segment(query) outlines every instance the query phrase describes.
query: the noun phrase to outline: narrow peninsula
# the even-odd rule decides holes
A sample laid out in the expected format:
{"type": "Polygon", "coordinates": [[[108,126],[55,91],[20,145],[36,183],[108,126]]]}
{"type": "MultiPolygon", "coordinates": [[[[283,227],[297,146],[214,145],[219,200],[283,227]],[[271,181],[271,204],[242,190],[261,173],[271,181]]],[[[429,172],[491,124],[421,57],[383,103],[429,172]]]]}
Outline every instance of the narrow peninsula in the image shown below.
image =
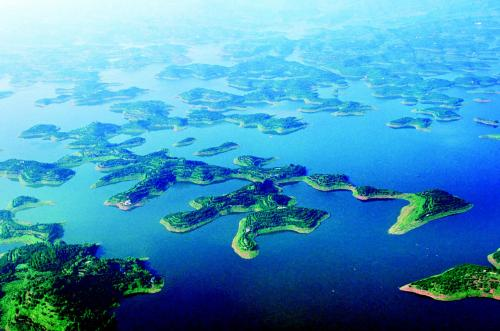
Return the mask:
{"type": "Polygon", "coordinates": [[[8,205],[6,209],[0,210],[0,244],[15,243],[31,244],[41,242],[54,242],[63,236],[63,229],[62,224],[58,223],[40,224],[42,223],[32,224],[25,222],[20,222],[16,217],[16,213],[27,209],[54,204],[50,201],[42,201],[36,198],[28,196],[19,196],[11,201],[8,205]]]}

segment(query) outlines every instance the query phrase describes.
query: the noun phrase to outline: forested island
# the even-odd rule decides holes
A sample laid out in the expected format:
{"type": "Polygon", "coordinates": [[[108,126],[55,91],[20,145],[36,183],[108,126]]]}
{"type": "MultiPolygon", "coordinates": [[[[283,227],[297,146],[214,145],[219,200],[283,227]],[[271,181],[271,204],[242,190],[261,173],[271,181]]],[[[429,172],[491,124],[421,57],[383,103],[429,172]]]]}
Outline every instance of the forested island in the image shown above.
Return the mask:
{"type": "Polygon", "coordinates": [[[28,160],[9,159],[0,163],[0,175],[14,181],[17,181],[24,185],[36,187],[39,186],[57,186],[61,185],[70,179],[75,175],[74,171],[70,169],[62,167],[56,164],[50,163],[46,163],[28,160]]]}
{"type": "Polygon", "coordinates": [[[11,250],[0,257],[0,284],[2,291],[0,302],[1,317],[0,325],[3,329],[16,331],[29,330],[103,330],[112,329],[115,325],[115,316],[113,311],[124,297],[137,294],[156,293],[163,287],[163,279],[149,270],[145,260],[133,258],[117,259],[105,259],[97,257],[98,245],[71,245],[60,242],[55,244],[47,243],[32,244],[11,250]]]}
{"type": "Polygon", "coordinates": [[[220,145],[200,150],[194,154],[197,156],[201,156],[205,157],[212,156],[228,152],[235,149],[239,148],[239,144],[232,142],[226,142],[220,145]]]}
{"type": "Polygon", "coordinates": [[[447,122],[454,121],[461,119],[460,115],[454,111],[446,108],[436,107],[433,107],[429,108],[422,108],[424,109],[417,108],[412,110],[413,113],[421,114],[426,115],[432,116],[435,120],[443,122],[447,122]]]}
{"type": "Polygon", "coordinates": [[[431,221],[449,216],[466,212],[472,208],[472,204],[458,197],[454,196],[443,190],[435,189],[418,193],[410,193],[402,195],[402,198],[410,202],[410,204],[404,207],[401,211],[396,223],[389,229],[389,233],[394,234],[402,234],[421,226],[431,221]]]}
{"type": "MultiPolygon", "coordinates": [[[[130,149],[145,142],[141,137],[133,137],[118,143],[112,143],[108,140],[123,133],[123,126],[96,122],[79,129],[63,132],[58,127],[51,125],[38,125],[24,132],[22,136],[26,138],[38,138],[56,140],[71,140],[68,146],[77,152],[63,157],[53,164],[46,164],[47,168],[74,174],[73,170],[69,169],[89,162],[95,164],[97,170],[108,173],[93,184],[94,188],[126,181],[139,181],[130,188],[107,199],[104,203],[127,211],[141,206],[149,200],[160,195],[178,182],[187,182],[199,185],[208,185],[234,179],[240,179],[255,183],[267,183],[266,187],[276,190],[273,194],[266,194],[265,198],[272,202],[274,198],[279,197],[266,211],[288,206],[289,201],[295,201],[290,197],[281,197],[279,192],[282,186],[303,182],[315,189],[326,192],[340,190],[349,190],[356,199],[364,201],[402,199],[410,202],[401,211],[396,223],[388,231],[392,234],[403,234],[430,221],[451,215],[465,212],[473,206],[459,198],[440,190],[432,190],[419,193],[405,193],[363,185],[354,185],[345,174],[307,174],[307,170],[304,166],[293,164],[275,167],[266,167],[274,158],[265,158],[249,155],[243,155],[234,159],[237,168],[219,166],[172,156],[166,149],[144,155],[135,154],[130,149]]],[[[197,210],[190,212],[182,212],[168,215],[162,219],[162,224],[170,231],[183,232],[192,230],[228,213],[239,212],[254,212],[263,211],[262,194],[254,185],[255,193],[251,189],[243,195],[238,191],[217,198],[218,203],[214,205],[200,205],[201,199],[195,199],[191,204],[197,210]]],[[[144,114],[168,114],[170,108],[161,102],[138,102],[113,106],[114,111],[122,113],[129,119],[143,119],[144,114]]],[[[198,125],[226,119],[223,114],[199,109],[196,113],[198,125]]],[[[200,151],[196,155],[209,156],[229,151],[238,147],[237,143],[230,142],[200,151]]],[[[32,161],[17,161],[20,165],[32,161]]],[[[191,143],[191,139],[187,138],[184,143],[191,143]]],[[[260,116],[252,113],[251,117],[260,116]]]]}
{"type": "Polygon", "coordinates": [[[20,243],[29,244],[41,242],[53,242],[63,236],[63,229],[62,224],[58,223],[40,224],[42,223],[31,224],[17,220],[16,215],[19,212],[27,209],[54,204],[50,201],[42,201],[36,198],[28,196],[19,196],[11,201],[6,208],[7,209],[0,210],[0,243],[4,244],[9,243],[20,243]]]}
{"type": "Polygon", "coordinates": [[[428,129],[432,123],[432,119],[422,118],[403,117],[399,119],[388,122],[386,125],[391,128],[398,129],[408,128],[412,128],[423,131],[429,130],[428,129]]]}
{"type": "Polygon", "coordinates": [[[311,232],[318,227],[321,222],[330,216],[327,212],[320,210],[298,207],[287,207],[251,213],[240,221],[237,233],[232,242],[232,246],[235,252],[241,257],[247,259],[255,258],[259,252],[259,248],[255,240],[257,236],[276,232],[289,231],[306,234],[311,232]]]}
{"type": "Polygon", "coordinates": [[[196,139],[192,137],[188,137],[188,138],[183,139],[173,144],[174,147],[183,147],[188,146],[192,144],[196,141],[196,139]]]}
{"type": "Polygon", "coordinates": [[[400,290],[430,297],[436,300],[447,301],[451,301],[474,297],[489,298],[500,300],[500,249],[488,256],[488,260],[492,263],[494,267],[488,267],[472,264],[463,264],[450,269],[440,274],[423,279],[400,287],[400,290]]]}

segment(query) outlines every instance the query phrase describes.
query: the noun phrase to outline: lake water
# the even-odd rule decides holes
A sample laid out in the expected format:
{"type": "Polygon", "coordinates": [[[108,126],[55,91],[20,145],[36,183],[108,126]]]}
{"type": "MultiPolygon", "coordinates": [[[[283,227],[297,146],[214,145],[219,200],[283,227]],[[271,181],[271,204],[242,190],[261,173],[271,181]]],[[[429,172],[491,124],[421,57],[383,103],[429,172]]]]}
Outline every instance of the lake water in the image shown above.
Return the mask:
{"type": "MultiPolygon", "coordinates": [[[[266,107],[259,110],[282,115],[303,116],[310,125],[304,130],[285,136],[273,136],[227,124],[208,128],[189,128],[180,132],[164,131],[146,134],[147,144],[133,150],[142,153],[170,147],[172,154],[230,167],[234,156],[246,154],[277,157],[276,165],[294,163],[307,166],[310,173],[346,173],[356,183],[411,192],[440,187],[475,204],[470,212],[433,222],[402,236],[387,235],[387,230],[395,221],[404,201],[359,202],[347,192],[323,193],[301,184],[287,186],[284,193],[297,197],[300,206],[324,209],[332,215],[309,235],[282,233],[259,237],[260,255],[252,260],[242,260],[229,247],[242,215],[227,216],[188,234],[169,233],[158,222],[167,213],[190,209],[188,202],[195,197],[228,193],[244,185],[242,180],[207,186],[178,184],[143,207],[127,212],[102,205],[105,199],[130,187],[134,183],[122,183],[93,190],[89,188],[101,175],[90,164],[79,167],[74,178],[60,187],[28,188],[0,177],[0,206],[21,194],[55,201],[57,205],[26,211],[18,215],[21,219],[45,222],[66,221],[64,240],[70,243],[97,242],[102,245],[104,257],[147,256],[153,268],[166,278],[165,287],[160,294],[139,296],[125,300],[117,311],[119,327],[123,330],[250,329],[269,327],[288,329],[386,329],[394,327],[412,329],[494,329],[500,306],[499,301],[474,299],[445,303],[398,291],[398,286],[434,274],[461,263],[487,264],[486,256],[500,246],[500,215],[499,142],[478,139],[478,135],[495,131],[474,123],[471,118],[498,116],[499,95],[493,95],[491,104],[478,104],[471,101],[475,96],[454,91],[465,98],[461,121],[450,123],[433,123],[431,132],[388,129],[384,123],[408,114],[409,108],[394,100],[376,100],[363,82],[351,82],[351,86],[339,93],[339,97],[369,103],[378,109],[362,117],[334,117],[326,113],[300,115],[292,103],[266,107]],[[236,141],[241,149],[206,159],[197,158],[191,154],[202,148],[218,145],[226,141],[236,141]],[[174,142],[190,136],[197,138],[196,144],[183,148],[171,148],[174,142]]],[[[69,152],[64,143],[17,139],[20,132],[35,124],[52,123],[68,130],[96,121],[123,123],[121,115],[107,111],[108,106],[80,107],[64,104],[41,108],[34,107],[34,100],[53,95],[54,85],[39,84],[18,90],[12,97],[0,100],[0,115],[2,126],[0,133],[0,159],[18,158],[52,162],[69,152]]],[[[107,71],[102,74],[104,80],[143,87],[151,90],[140,99],[160,99],[177,106],[176,113],[183,114],[187,108],[176,96],[183,91],[198,86],[235,91],[226,87],[224,80],[167,82],[155,80],[154,76],[163,67],[151,66],[136,72],[107,71]]]]}

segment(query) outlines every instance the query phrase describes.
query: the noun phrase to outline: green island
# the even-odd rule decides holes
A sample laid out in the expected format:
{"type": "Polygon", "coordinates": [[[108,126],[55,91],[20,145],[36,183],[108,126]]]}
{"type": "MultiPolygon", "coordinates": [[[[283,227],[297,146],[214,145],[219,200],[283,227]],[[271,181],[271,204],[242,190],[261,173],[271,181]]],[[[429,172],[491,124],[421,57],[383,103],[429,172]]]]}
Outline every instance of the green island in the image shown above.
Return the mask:
{"type": "Polygon", "coordinates": [[[500,134],[487,134],[485,135],[480,135],[479,138],[483,139],[496,140],[500,140],[500,134]]]}
{"type": "Polygon", "coordinates": [[[428,131],[431,124],[432,124],[432,120],[427,118],[420,118],[404,117],[402,118],[390,121],[386,125],[391,128],[396,129],[413,128],[422,131],[428,131]]]}
{"type": "Polygon", "coordinates": [[[38,124],[22,132],[19,137],[21,138],[28,139],[42,138],[45,139],[57,140],[59,137],[58,132],[62,129],[56,125],[50,124],[38,124]]]}
{"type": "Polygon", "coordinates": [[[330,216],[327,212],[320,210],[298,207],[287,207],[251,213],[240,221],[237,233],[232,242],[232,247],[239,256],[246,259],[251,259],[256,257],[259,252],[259,248],[255,240],[256,236],[285,231],[291,231],[306,234],[311,232],[317,228],[321,222],[330,216]]]}
{"type": "Polygon", "coordinates": [[[43,206],[49,206],[54,205],[54,202],[50,201],[44,201],[40,200],[37,198],[29,196],[19,196],[14,199],[8,204],[7,209],[11,211],[12,213],[16,213],[23,210],[35,208],[43,206]]]}
{"type": "Polygon", "coordinates": [[[346,175],[316,174],[300,178],[303,182],[318,190],[323,191],[350,190],[355,198],[362,201],[385,200],[399,199],[408,201],[410,203],[402,208],[395,224],[389,229],[388,233],[397,235],[404,234],[429,222],[449,216],[466,212],[471,209],[473,205],[458,197],[452,195],[445,191],[437,189],[430,190],[418,193],[403,193],[387,189],[380,189],[370,186],[356,186],[350,182],[346,175]]]}
{"type": "Polygon", "coordinates": [[[346,190],[355,191],[355,186],[350,181],[349,176],[342,174],[312,174],[314,175],[305,176],[301,178],[302,181],[313,188],[320,191],[325,191],[346,190]]]}
{"type": "Polygon", "coordinates": [[[192,89],[181,94],[182,100],[194,107],[220,112],[224,112],[233,109],[245,109],[246,107],[265,104],[274,104],[285,101],[299,102],[307,104],[319,101],[317,87],[347,87],[347,82],[344,78],[332,72],[292,61],[288,61],[275,56],[265,56],[257,59],[253,59],[228,67],[200,64],[192,64],[184,66],[169,66],[157,76],[161,79],[183,79],[187,78],[210,79],[227,77],[228,85],[245,93],[246,94],[236,94],[201,88],[192,89]]]}
{"type": "MultiPolygon", "coordinates": [[[[146,201],[162,194],[170,187],[179,182],[186,182],[198,185],[207,185],[234,179],[245,180],[254,183],[261,183],[270,179],[277,187],[303,182],[320,191],[350,190],[355,198],[361,201],[396,199],[405,199],[410,204],[402,209],[395,225],[388,232],[392,234],[403,234],[430,221],[469,210],[472,205],[443,191],[433,190],[420,193],[405,193],[368,186],[357,186],[351,183],[346,175],[330,174],[317,174],[307,175],[307,169],[300,165],[291,164],[284,166],[268,168],[264,166],[275,159],[246,155],[236,158],[233,162],[239,167],[233,168],[212,165],[199,161],[195,161],[170,156],[167,149],[145,155],[138,155],[127,149],[143,142],[138,136],[119,143],[111,143],[107,140],[123,133],[121,126],[102,123],[92,123],[85,127],[67,132],[60,132],[56,126],[39,126],[35,129],[31,129],[26,136],[48,139],[57,134],[58,140],[71,139],[69,147],[79,151],[62,158],[51,166],[71,168],[87,162],[95,163],[97,170],[108,173],[93,184],[94,188],[126,181],[138,181],[132,187],[107,199],[104,204],[127,210],[142,206],[146,201]]],[[[173,231],[182,232],[201,226],[230,211],[235,213],[238,208],[202,208],[194,202],[195,211],[170,215],[163,219],[164,226],[173,231]]],[[[227,117],[219,112],[211,112],[204,110],[198,110],[191,113],[197,115],[198,125],[223,120],[227,117]]],[[[229,143],[200,152],[203,155],[210,155],[236,148],[236,144],[229,143]]],[[[146,103],[126,107],[131,113],[133,109],[156,109],[169,110],[159,104],[146,103]]],[[[239,205],[233,202],[241,195],[237,194],[218,199],[234,199],[228,205],[245,206],[247,212],[258,211],[243,203],[239,205]]]]}
{"type": "Polygon", "coordinates": [[[491,298],[496,300],[500,300],[500,271],[499,267],[500,251],[498,251],[488,256],[488,260],[494,265],[494,268],[471,264],[463,264],[447,270],[440,274],[416,281],[400,287],[400,290],[426,296],[436,300],[445,301],[451,301],[474,297],[485,298],[491,298]]]}
{"type": "Polygon", "coordinates": [[[30,224],[26,222],[21,222],[15,218],[17,213],[23,210],[54,204],[50,201],[42,201],[36,198],[28,196],[19,196],[11,201],[8,205],[6,209],[0,210],[0,243],[4,244],[11,243],[20,243],[29,244],[41,242],[53,242],[63,236],[63,228],[60,223],[40,224],[30,224]]]}
{"type": "Polygon", "coordinates": [[[196,108],[205,109],[212,111],[224,111],[239,109],[244,109],[246,106],[244,96],[203,88],[195,88],[188,91],[181,93],[180,97],[183,102],[187,103],[196,108]]]}
{"type": "MultiPolygon", "coordinates": [[[[189,204],[196,210],[170,214],[162,218],[161,223],[170,232],[188,232],[207,224],[222,216],[237,213],[252,212],[257,213],[265,211],[271,213],[278,210],[295,206],[295,199],[281,194],[281,186],[302,182],[317,190],[327,192],[348,190],[357,199],[361,201],[368,201],[402,199],[408,201],[408,205],[402,208],[395,224],[389,229],[388,233],[401,235],[434,220],[465,212],[472,208],[472,204],[441,190],[431,190],[418,193],[401,193],[393,190],[381,189],[370,186],[355,186],[345,174],[320,174],[306,175],[306,169],[300,166],[290,165],[286,167],[264,168],[257,161],[268,160],[264,158],[254,157],[246,155],[235,159],[234,163],[240,166],[240,169],[227,169],[225,173],[227,178],[238,178],[255,182],[240,189],[225,195],[213,197],[203,197],[192,200],[189,204]]],[[[287,220],[282,218],[283,223],[287,220]]],[[[258,222],[252,218],[253,222],[258,222]]]]}
{"type": "Polygon", "coordinates": [[[496,252],[492,253],[489,255],[488,256],[488,260],[495,268],[500,269],[500,247],[496,252]]]}
{"type": "Polygon", "coordinates": [[[332,116],[362,116],[366,114],[366,112],[371,111],[374,109],[372,106],[352,101],[342,101],[336,98],[331,98],[327,99],[319,99],[307,104],[297,109],[301,112],[306,113],[329,112],[332,116]]]}
{"type": "Polygon", "coordinates": [[[401,198],[407,200],[410,204],[402,208],[396,223],[389,229],[389,233],[394,234],[404,234],[431,221],[443,218],[449,216],[466,212],[470,210],[474,205],[458,197],[452,195],[445,191],[437,189],[433,189],[419,193],[406,193],[401,195],[401,198]]]}
{"type": "Polygon", "coordinates": [[[98,168],[102,171],[110,173],[101,178],[92,186],[95,188],[120,182],[138,180],[139,182],[127,191],[117,194],[106,201],[105,204],[115,206],[123,210],[128,210],[142,205],[144,201],[160,195],[176,182],[189,182],[200,185],[205,185],[213,183],[225,181],[231,177],[232,169],[222,167],[209,165],[200,161],[193,161],[169,156],[168,150],[161,150],[142,156],[137,156],[133,159],[123,160],[112,160],[98,164],[98,168]]]}
{"type": "Polygon", "coordinates": [[[188,232],[209,223],[219,217],[235,213],[255,212],[258,211],[282,208],[294,205],[296,202],[294,198],[281,194],[281,188],[277,186],[270,180],[266,180],[261,183],[257,182],[243,187],[231,193],[225,195],[213,197],[201,197],[191,201],[190,204],[196,210],[195,211],[174,213],[166,216],[160,221],[170,232],[188,232]]]}
{"type": "Polygon", "coordinates": [[[8,251],[0,257],[0,284],[2,291],[0,301],[1,316],[0,321],[0,328],[13,331],[32,330],[105,330],[114,328],[116,324],[114,310],[123,298],[133,295],[159,292],[163,286],[163,279],[152,273],[144,259],[128,258],[121,259],[117,258],[105,259],[96,256],[98,249],[98,245],[71,245],[60,242],[55,244],[49,243],[41,243],[28,245],[8,251]]]}
{"type": "Polygon", "coordinates": [[[237,125],[243,128],[255,128],[265,134],[271,134],[284,135],[289,134],[307,127],[307,123],[296,117],[277,117],[265,113],[245,114],[234,114],[226,115],[219,112],[215,112],[204,109],[194,109],[188,115],[188,122],[190,126],[201,127],[210,126],[223,123],[228,123],[237,125]]]}
{"type": "Polygon", "coordinates": [[[192,144],[196,141],[196,139],[192,137],[188,137],[186,138],[181,140],[173,144],[174,147],[183,147],[188,146],[192,144]]]}
{"type": "Polygon", "coordinates": [[[236,157],[233,161],[233,163],[241,167],[261,167],[275,160],[275,158],[273,157],[265,158],[249,155],[244,155],[236,157]]]}
{"type": "Polygon", "coordinates": [[[452,110],[440,107],[430,107],[432,108],[419,109],[417,108],[412,110],[413,113],[428,115],[432,116],[435,120],[444,122],[455,121],[461,119],[461,117],[459,114],[452,110]]]}
{"type": "Polygon", "coordinates": [[[94,106],[116,101],[129,100],[146,93],[147,90],[136,87],[131,87],[123,89],[113,90],[109,88],[113,86],[113,84],[105,83],[101,82],[97,72],[93,72],[88,74],[89,76],[77,81],[73,88],[58,88],[55,90],[56,96],[52,98],[43,98],[36,101],[35,105],[39,107],[44,107],[53,104],[58,104],[67,102],[71,100],[78,106],[94,106]]]}
{"type": "Polygon", "coordinates": [[[217,155],[219,154],[228,152],[235,149],[239,148],[239,144],[232,142],[226,142],[220,145],[200,150],[194,154],[197,156],[207,157],[217,155]]]}
{"type": "Polygon", "coordinates": [[[276,117],[272,115],[261,113],[257,114],[234,114],[225,116],[224,121],[231,123],[236,124],[244,128],[256,128],[260,131],[266,134],[270,134],[285,135],[305,128],[308,124],[295,117],[276,117]]]}
{"type": "Polygon", "coordinates": [[[119,125],[95,122],[84,127],[66,132],[61,132],[56,126],[43,124],[35,126],[23,132],[20,136],[27,139],[37,138],[60,141],[65,140],[71,140],[67,147],[77,152],[64,156],[52,165],[65,168],[73,168],[89,162],[94,163],[116,160],[134,159],[136,156],[127,148],[133,148],[144,144],[145,139],[141,137],[133,137],[125,140],[119,143],[112,143],[108,140],[122,134],[122,129],[119,125]]]}
{"type": "MultiPolygon", "coordinates": [[[[222,182],[232,179],[241,179],[255,183],[270,180],[276,185],[280,186],[302,182],[317,190],[328,192],[339,190],[349,190],[355,198],[361,201],[368,201],[401,199],[410,202],[401,211],[396,223],[388,232],[392,234],[403,234],[428,222],[448,216],[465,212],[472,208],[472,204],[441,190],[431,190],[419,193],[403,193],[392,190],[375,188],[371,186],[357,186],[350,182],[348,176],[341,174],[317,174],[307,175],[307,169],[300,165],[291,164],[286,166],[268,168],[263,166],[274,159],[246,155],[236,158],[234,162],[239,168],[229,168],[211,165],[203,162],[187,160],[170,156],[167,149],[142,156],[136,155],[135,158],[123,160],[110,160],[98,164],[98,169],[109,173],[93,185],[95,188],[120,182],[138,180],[139,182],[126,191],[117,194],[107,200],[104,204],[115,206],[123,210],[128,210],[141,206],[148,200],[158,196],[177,182],[187,182],[199,185],[205,185],[222,182]]],[[[194,213],[180,214],[176,215],[177,218],[187,216],[196,218],[205,217],[209,219],[219,215],[212,210],[203,209],[194,213]]],[[[203,222],[196,220],[196,225],[203,222]]]]}
{"type": "Polygon", "coordinates": [[[27,160],[10,159],[0,163],[0,175],[14,181],[17,181],[24,185],[33,187],[44,186],[57,186],[61,185],[72,178],[76,174],[73,170],[66,168],[54,163],[44,163],[35,161],[27,160]]]}
{"type": "Polygon", "coordinates": [[[495,128],[498,127],[500,122],[497,120],[486,119],[484,118],[475,117],[473,120],[477,123],[480,124],[493,127],[495,128]]]}
{"type": "Polygon", "coordinates": [[[211,165],[204,162],[188,160],[170,156],[167,149],[126,160],[111,160],[97,164],[99,171],[110,172],[93,185],[94,188],[114,184],[120,182],[138,180],[139,182],[127,191],[117,194],[106,201],[106,205],[115,206],[123,210],[129,210],[141,206],[145,201],[161,194],[177,182],[187,182],[199,185],[206,185],[226,181],[232,179],[241,179],[253,182],[261,182],[268,178],[278,182],[287,182],[294,178],[305,175],[306,170],[303,166],[293,165],[272,168],[252,167],[242,167],[235,169],[211,165]]]}
{"type": "Polygon", "coordinates": [[[177,131],[186,127],[188,123],[185,118],[175,117],[171,117],[169,114],[173,107],[173,106],[157,100],[149,100],[147,101],[140,101],[114,104],[110,107],[110,111],[117,113],[121,113],[128,122],[121,127],[121,133],[125,134],[136,135],[149,131],[168,130],[173,130],[177,131]]]}

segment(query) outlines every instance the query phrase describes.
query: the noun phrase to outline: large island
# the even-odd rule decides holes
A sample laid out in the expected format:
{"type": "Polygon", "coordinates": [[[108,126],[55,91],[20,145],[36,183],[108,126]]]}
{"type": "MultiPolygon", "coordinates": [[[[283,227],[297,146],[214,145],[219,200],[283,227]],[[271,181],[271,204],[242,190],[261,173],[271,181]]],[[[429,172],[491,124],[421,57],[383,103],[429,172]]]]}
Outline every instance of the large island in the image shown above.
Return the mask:
{"type": "Polygon", "coordinates": [[[34,161],[12,159],[0,162],[0,175],[14,181],[17,181],[27,186],[57,186],[61,185],[73,177],[75,173],[73,170],[60,166],[54,163],[45,163],[34,161]]]}
{"type": "Polygon", "coordinates": [[[240,189],[226,195],[211,197],[201,197],[191,201],[191,206],[196,209],[195,211],[174,213],[166,216],[160,221],[170,232],[184,232],[191,231],[214,220],[218,217],[235,213],[255,212],[264,210],[282,208],[293,205],[297,202],[292,198],[285,195],[281,194],[281,189],[270,180],[266,180],[262,183],[255,183],[245,186],[240,189]]]}
{"type": "Polygon", "coordinates": [[[106,330],[115,327],[115,320],[113,311],[124,297],[138,294],[159,292],[163,286],[163,280],[151,272],[144,260],[133,258],[117,259],[105,259],[96,257],[98,245],[69,245],[62,242],[57,244],[43,243],[29,245],[14,249],[0,256],[0,284],[2,291],[0,302],[1,315],[0,328],[13,331],[32,330],[106,330]]]}
{"type": "Polygon", "coordinates": [[[453,301],[473,297],[490,298],[500,300],[500,250],[488,256],[488,260],[494,265],[494,268],[481,266],[472,264],[464,264],[450,269],[440,274],[423,279],[400,287],[400,290],[430,297],[436,300],[447,301],[453,301]]]}

